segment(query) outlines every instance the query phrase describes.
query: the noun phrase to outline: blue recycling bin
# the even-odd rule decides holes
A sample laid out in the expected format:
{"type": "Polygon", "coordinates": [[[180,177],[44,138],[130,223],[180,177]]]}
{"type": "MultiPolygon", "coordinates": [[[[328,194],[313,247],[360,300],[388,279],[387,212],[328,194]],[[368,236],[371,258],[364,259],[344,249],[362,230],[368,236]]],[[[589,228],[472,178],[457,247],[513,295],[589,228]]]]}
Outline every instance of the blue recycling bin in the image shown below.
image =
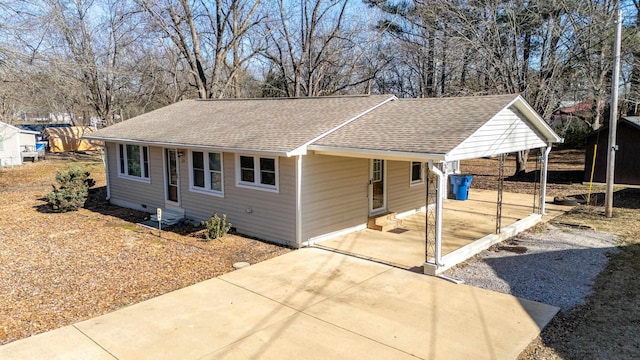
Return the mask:
{"type": "Polygon", "coordinates": [[[450,175],[450,179],[452,186],[453,192],[457,200],[461,200],[463,201],[468,199],[469,190],[472,180],[472,175],[450,175]]]}

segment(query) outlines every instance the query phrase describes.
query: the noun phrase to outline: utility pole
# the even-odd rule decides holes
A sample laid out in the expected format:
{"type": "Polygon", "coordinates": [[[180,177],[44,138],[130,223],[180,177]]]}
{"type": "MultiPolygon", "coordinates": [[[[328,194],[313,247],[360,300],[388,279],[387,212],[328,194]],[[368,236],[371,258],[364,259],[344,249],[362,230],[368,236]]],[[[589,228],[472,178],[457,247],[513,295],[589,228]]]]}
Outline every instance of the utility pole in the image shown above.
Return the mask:
{"type": "Polygon", "coordinates": [[[605,205],[605,216],[610,219],[613,214],[613,192],[615,168],[615,153],[618,147],[616,143],[617,136],[618,94],[619,81],[620,63],[621,34],[622,26],[622,17],[620,9],[616,10],[616,25],[614,49],[614,63],[612,79],[611,100],[609,126],[608,148],[606,182],[605,205]]]}

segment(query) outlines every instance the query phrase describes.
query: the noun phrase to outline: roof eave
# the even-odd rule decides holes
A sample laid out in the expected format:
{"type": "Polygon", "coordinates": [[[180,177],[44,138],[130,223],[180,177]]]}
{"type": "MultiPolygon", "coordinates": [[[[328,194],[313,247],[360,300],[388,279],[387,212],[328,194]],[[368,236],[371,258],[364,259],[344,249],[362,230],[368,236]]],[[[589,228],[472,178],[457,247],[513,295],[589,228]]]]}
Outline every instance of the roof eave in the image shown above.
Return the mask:
{"type": "Polygon", "coordinates": [[[22,133],[26,134],[39,135],[40,133],[40,132],[28,130],[19,129],[18,127],[19,132],[22,133]]]}
{"type": "Polygon", "coordinates": [[[513,106],[529,119],[531,124],[544,136],[547,143],[561,143],[565,140],[559,136],[553,130],[527,102],[523,99],[521,95],[518,95],[506,108],[513,106]]]}
{"type": "Polygon", "coordinates": [[[415,161],[426,162],[430,160],[437,161],[446,161],[446,154],[409,152],[405,151],[383,150],[367,149],[363,149],[343,147],[338,147],[319,145],[309,145],[308,150],[314,151],[318,154],[324,155],[341,156],[347,157],[366,158],[370,159],[374,158],[379,159],[403,161],[415,161]]]}
{"type": "Polygon", "coordinates": [[[94,140],[98,140],[106,142],[125,143],[174,148],[198,149],[215,150],[215,151],[235,153],[257,153],[272,156],[282,156],[286,157],[291,156],[285,151],[272,151],[252,149],[243,148],[221,147],[214,146],[193,144],[177,143],[143,140],[139,140],[116,138],[87,135],[82,137],[83,139],[94,140]]]}

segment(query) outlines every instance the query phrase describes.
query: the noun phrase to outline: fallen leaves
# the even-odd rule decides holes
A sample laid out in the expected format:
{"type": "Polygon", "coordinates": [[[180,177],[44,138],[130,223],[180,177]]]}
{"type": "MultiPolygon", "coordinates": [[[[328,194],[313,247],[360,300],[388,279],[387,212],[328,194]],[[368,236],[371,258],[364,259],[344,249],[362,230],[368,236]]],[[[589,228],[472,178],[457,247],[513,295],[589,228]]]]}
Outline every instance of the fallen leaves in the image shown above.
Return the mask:
{"type": "MultiPolygon", "coordinates": [[[[253,264],[289,251],[285,248],[236,235],[229,235],[219,240],[205,243],[194,233],[182,234],[164,231],[160,239],[158,232],[134,225],[147,214],[113,206],[100,201],[100,191],[94,191],[88,207],[75,212],[57,214],[46,212],[42,196],[54,181],[55,171],[67,166],[68,160],[53,159],[4,170],[0,174],[0,308],[0,344],[6,343],[93,317],[232,271],[234,262],[245,261],[253,264]]],[[[104,174],[96,161],[87,160],[84,165],[90,167],[98,188],[104,187],[104,174]]]]}

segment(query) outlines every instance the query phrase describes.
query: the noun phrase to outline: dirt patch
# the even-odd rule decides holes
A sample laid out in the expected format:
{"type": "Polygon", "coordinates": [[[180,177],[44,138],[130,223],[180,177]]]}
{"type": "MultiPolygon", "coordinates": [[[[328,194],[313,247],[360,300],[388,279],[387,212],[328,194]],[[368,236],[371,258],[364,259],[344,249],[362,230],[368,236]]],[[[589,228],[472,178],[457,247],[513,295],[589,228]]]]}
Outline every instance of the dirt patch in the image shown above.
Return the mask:
{"type": "Polygon", "coordinates": [[[523,254],[527,252],[527,248],[524,246],[516,246],[502,245],[504,246],[499,246],[497,247],[498,251],[506,251],[518,254],[523,254]]]}
{"type": "Polygon", "coordinates": [[[89,154],[65,154],[58,156],[49,156],[47,160],[12,168],[4,168],[0,173],[0,309],[0,345],[6,343],[93,317],[232,271],[233,263],[243,261],[253,264],[287,252],[287,248],[233,234],[210,242],[203,242],[199,227],[171,228],[161,233],[135,225],[149,214],[113,206],[103,200],[105,195],[105,183],[103,166],[98,156],[89,154]],[[89,170],[97,182],[96,189],[92,190],[84,208],[76,212],[58,214],[49,212],[41,197],[51,189],[56,171],[65,169],[70,166],[80,166],[89,170]]]}

